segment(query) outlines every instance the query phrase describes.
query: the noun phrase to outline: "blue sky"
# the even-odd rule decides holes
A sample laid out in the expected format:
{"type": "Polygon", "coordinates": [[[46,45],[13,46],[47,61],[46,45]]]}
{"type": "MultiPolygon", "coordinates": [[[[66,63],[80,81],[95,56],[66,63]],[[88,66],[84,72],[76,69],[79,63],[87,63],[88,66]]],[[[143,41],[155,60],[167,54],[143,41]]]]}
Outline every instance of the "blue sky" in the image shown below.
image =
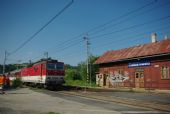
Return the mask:
{"type": "MultiPolygon", "coordinates": [[[[151,42],[150,37],[151,33],[156,32],[158,36],[158,41],[163,40],[164,35],[170,35],[170,13],[170,0],[74,0],[74,3],[35,37],[22,48],[15,53],[11,54],[7,57],[7,64],[14,63],[19,63],[28,62],[29,60],[36,61],[44,57],[44,52],[48,52],[50,57],[57,59],[66,63],[67,64],[76,65],[80,62],[86,60],[86,52],[85,41],[83,41],[83,37],[86,36],[89,38],[90,44],[90,52],[94,55],[101,55],[105,52],[109,50],[115,50],[134,46],[151,42]],[[150,3],[151,4],[139,10],[135,10],[150,3]],[[110,22],[104,26],[98,26],[108,22],[110,22]],[[125,15],[133,11],[135,12],[125,15]]],[[[0,54],[0,64],[3,64],[4,58],[4,54],[5,50],[9,53],[13,51],[17,48],[37,31],[55,15],[67,4],[72,0],[0,0],[0,54]]]]}

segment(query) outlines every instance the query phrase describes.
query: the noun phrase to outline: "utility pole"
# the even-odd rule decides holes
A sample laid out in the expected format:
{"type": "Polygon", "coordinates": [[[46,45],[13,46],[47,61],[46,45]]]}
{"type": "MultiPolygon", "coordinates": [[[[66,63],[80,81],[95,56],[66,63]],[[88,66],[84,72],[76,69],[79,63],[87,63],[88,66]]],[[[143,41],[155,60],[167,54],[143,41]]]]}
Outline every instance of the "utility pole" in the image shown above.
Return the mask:
{"type": "Polygon", "coordinates": [[[5,74],[5,68],[7,57],[7,52],[5,50],[5,55],[3,67],[3,74],[5,74]]]}
{"type": "Polygon", "coordinates": [[[44,52],[44,57],[45,55],[47,60],[48,58],[48,52],[44,52]]]}
{"type": "MultiPolygon", "coordinates": [[[[90,71],[89,68],[89,53],[90,55],[89,50],[89,45],[90,45],[88,37],[84,37],[84,39],[86,42],[86,49],[87,63],[87,75],[86,80],[85,83],[86,81],[85,85],[86,86],[85,89],[86,92],[87,83],[89,82],[89,78],[90,78],[90,84],[91,82],[91,77],[89,77],[89,71],[90,71]]],[[[90,76],[91,76],[91,75],[90,74],[90,76]]]]}
{"type": "Polygon", "coordinates": [[[30,66],[32,63],[32,61],[30,59],[29,62],[30,66]]]}
{"type": "Polygon", "coordinates": [[[92,80],[91,73],[92,71],[91,60],[89,55],[89,70],[90,68],[89,72],[90,84],[90,88],[92,84],[92,82],[91,84],[92,80]]]}
{"type": "Polygon", "coordinates": [[[21,60],[18,60],[17,63],[17,71],[19,68],[21,60]]]}

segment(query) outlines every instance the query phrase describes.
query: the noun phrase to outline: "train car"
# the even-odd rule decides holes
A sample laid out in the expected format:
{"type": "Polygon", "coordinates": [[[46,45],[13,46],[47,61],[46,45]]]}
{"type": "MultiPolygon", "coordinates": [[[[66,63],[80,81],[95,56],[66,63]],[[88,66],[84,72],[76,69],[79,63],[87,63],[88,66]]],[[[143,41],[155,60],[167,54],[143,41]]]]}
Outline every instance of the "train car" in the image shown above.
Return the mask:
{"type": "Polygon", "coordinates": [[[64,64],[63,62],[58,62],[57,60],[49,59],[43,59],[45,60],[41,60],[33,64],[19,70],[11,72],[10,77],[16,77],[14,76],[20,77],[23,83],[28,84],[44,86],[48,86],[57,87],[58,85],[62,85],[64,82],[64,77],[65,73],[64,64]]]}
{"type": "Polygon", "coordinates": [[[12,81],[16,79],[16,78],[20,78],[21,76],[21,69],[16,69],[18,70],[15,70],[5,74],[7,76],[9,76],[10,81],[12,81]]]}

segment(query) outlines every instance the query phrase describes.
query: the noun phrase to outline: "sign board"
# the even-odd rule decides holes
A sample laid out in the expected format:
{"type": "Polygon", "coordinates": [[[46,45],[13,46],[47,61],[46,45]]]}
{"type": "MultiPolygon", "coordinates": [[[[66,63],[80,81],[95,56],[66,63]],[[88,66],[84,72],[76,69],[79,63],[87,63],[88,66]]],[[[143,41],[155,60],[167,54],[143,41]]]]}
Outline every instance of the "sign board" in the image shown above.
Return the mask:
{"type": "Polygon", "coordinates": [[[151,63],[147,61],[139,61],[141,62],[136,62],[128,63],[128,66],[129,68],[136,67],[149,66],[151,65],[151,63]]]}

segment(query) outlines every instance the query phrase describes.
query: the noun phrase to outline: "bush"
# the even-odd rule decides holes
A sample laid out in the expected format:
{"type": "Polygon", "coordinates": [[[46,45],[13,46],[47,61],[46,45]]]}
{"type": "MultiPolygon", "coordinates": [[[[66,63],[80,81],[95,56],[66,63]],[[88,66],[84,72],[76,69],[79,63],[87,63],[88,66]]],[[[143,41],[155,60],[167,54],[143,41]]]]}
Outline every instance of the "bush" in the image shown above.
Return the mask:
{"type": "Polygon", "coordinates": [[[81,77],[79,73],[76,69],[68,69],[67,68],[66,73],[65,79],[68,80],[81,80],[81,77]]]}
{"type": "Polygon", "coordinates": [[[45,114],[58,114],[60,113],[52,112],[48,112],[48,113],[45,114]]]}
{"type": "Polygon", "coordinates": [[[16,88],[17,87],[21,87],[22,86],[22,82],[20,78],[17,78],[13,80],[12,83],[12,87],[16,88]]]}

